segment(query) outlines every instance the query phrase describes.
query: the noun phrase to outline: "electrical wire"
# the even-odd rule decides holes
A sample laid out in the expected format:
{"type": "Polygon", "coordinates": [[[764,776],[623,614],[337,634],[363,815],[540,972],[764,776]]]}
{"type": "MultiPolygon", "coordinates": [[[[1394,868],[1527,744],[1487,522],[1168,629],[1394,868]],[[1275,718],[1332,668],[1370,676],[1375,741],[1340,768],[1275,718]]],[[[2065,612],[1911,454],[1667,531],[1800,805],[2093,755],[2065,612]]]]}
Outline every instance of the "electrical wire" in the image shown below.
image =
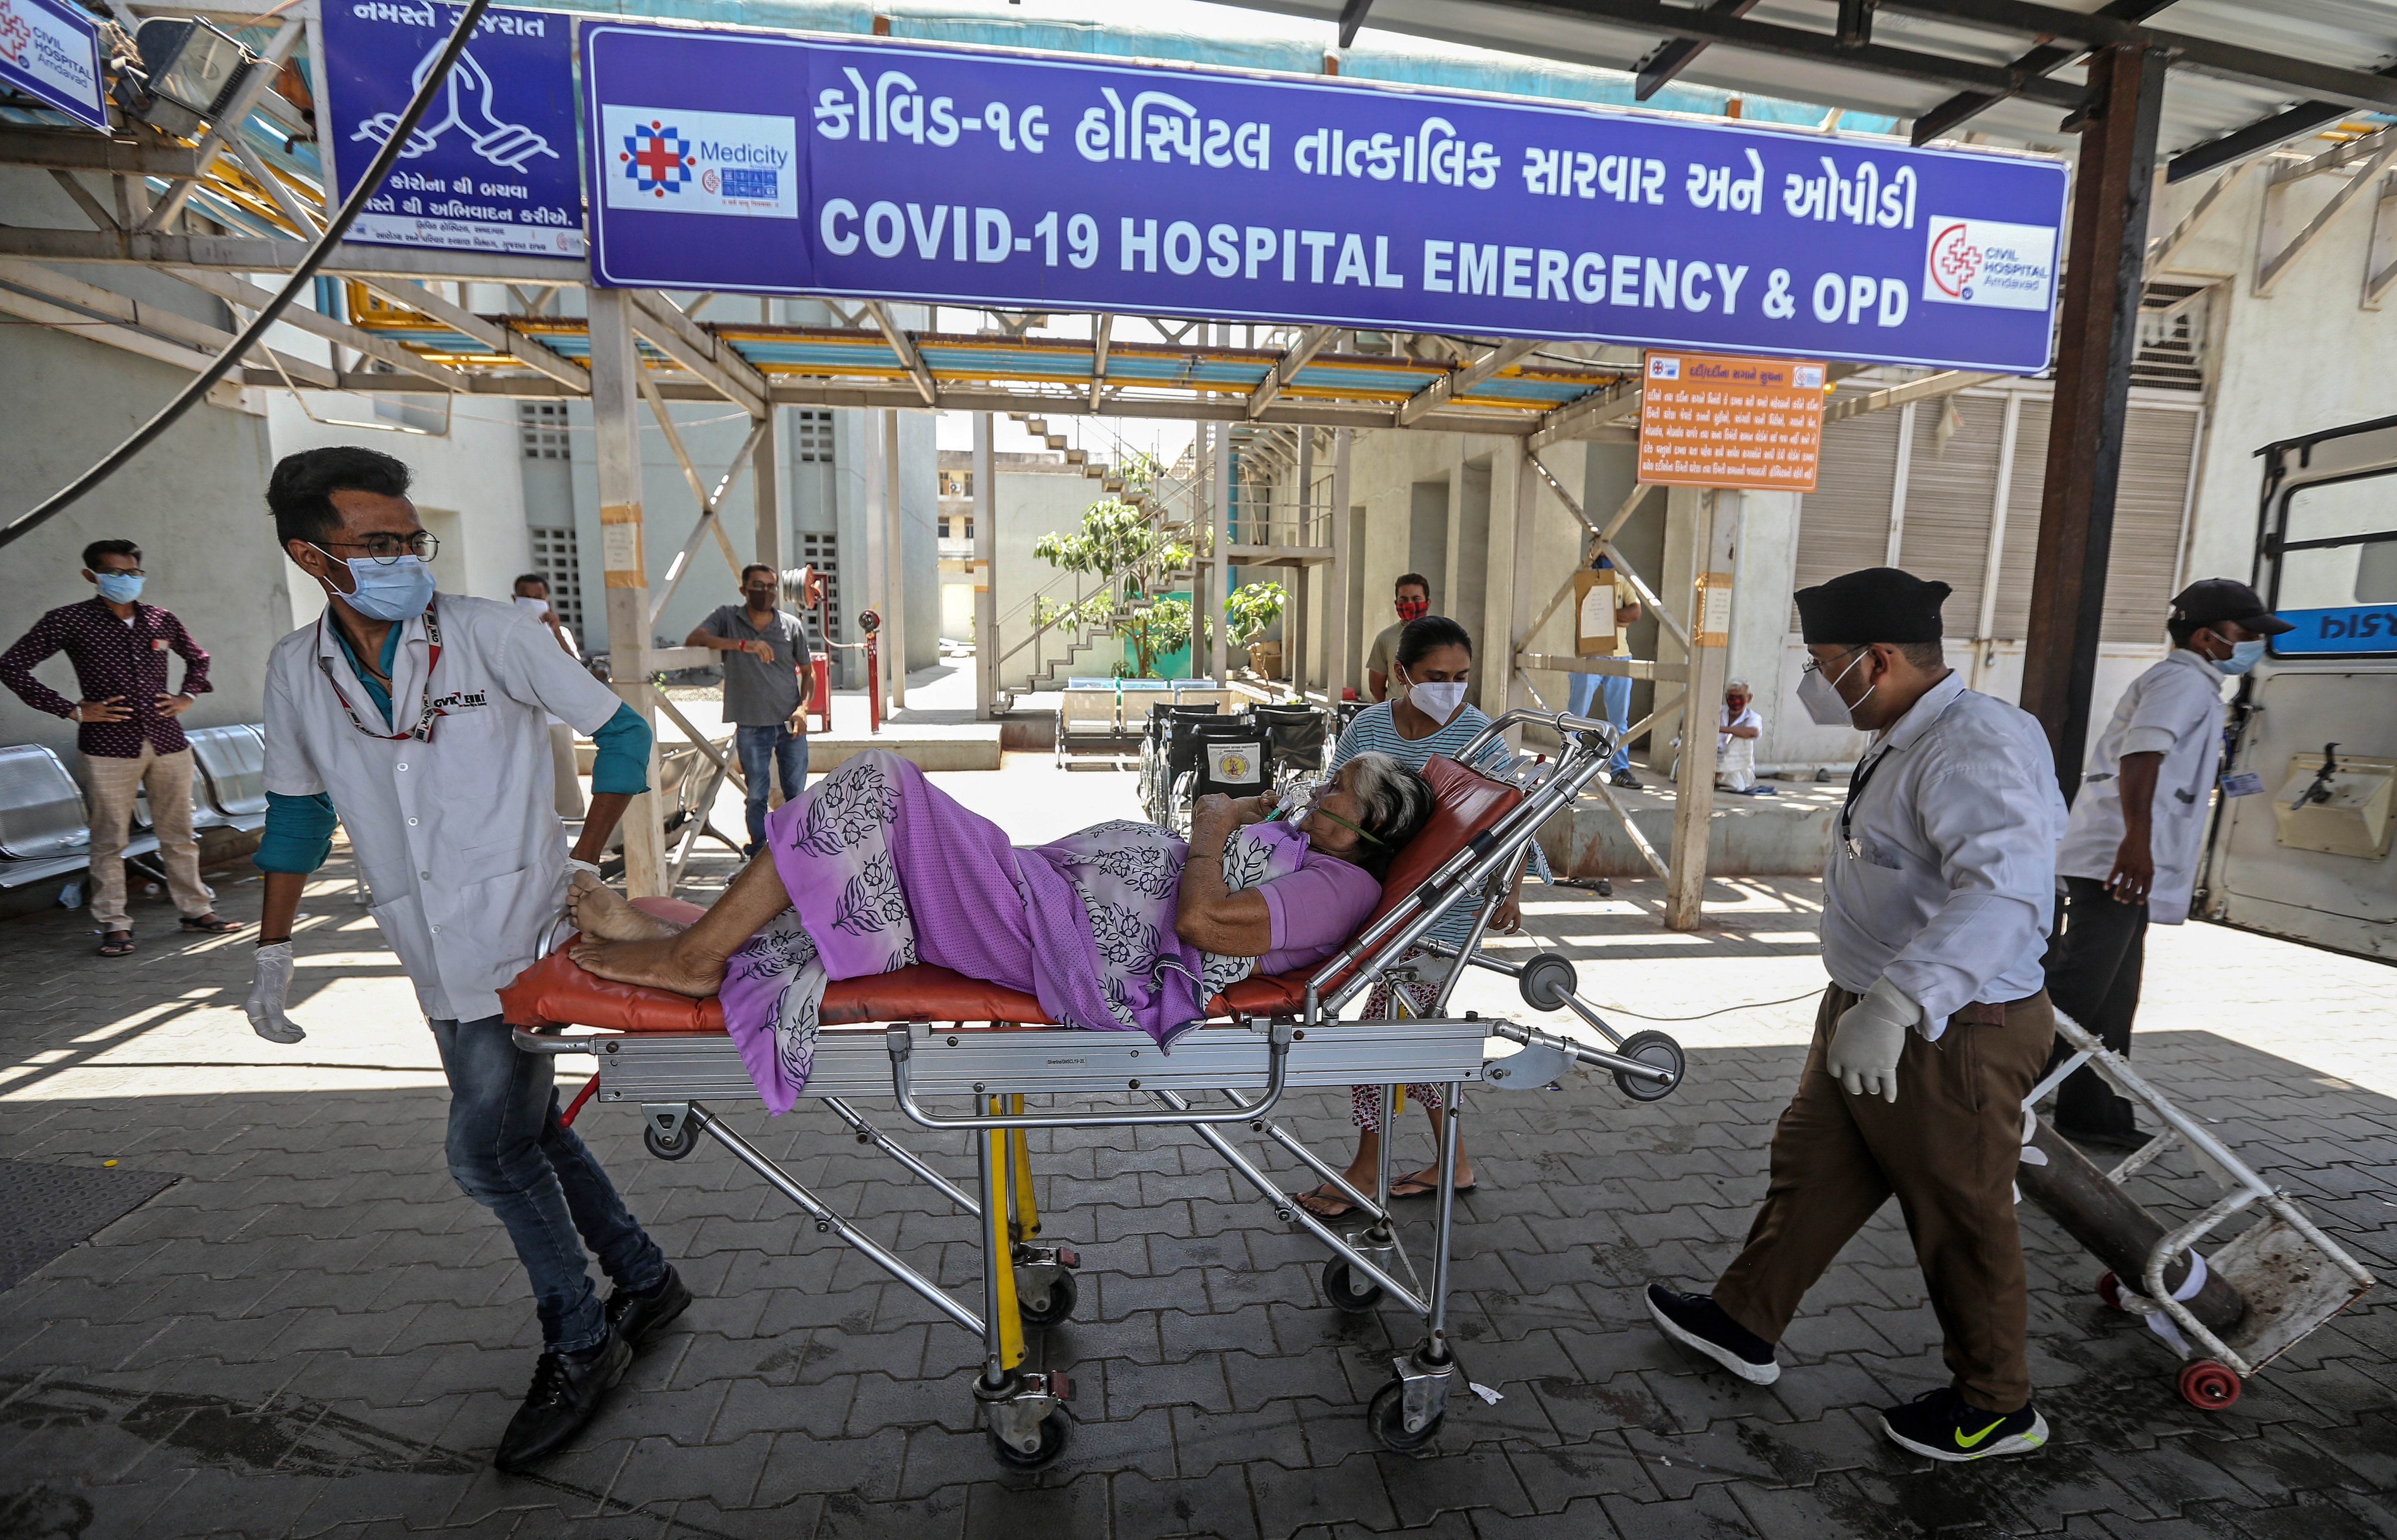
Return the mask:
{"type": "Polygon", "coordinates": [[[52,496],[0,529],[0,548],[14,542],[89,493],[156,440],[248,355],[327,261],[393,166],[471,39],[489,0],[469,0],[440,56],[425,75],[394,127],[339,209],[282,288],[238,335],[169,402],[109,455],[52,496]]]}
{"type": "Polygon", "coordinates": [[[1737,1004],[1694,1015],[1679,1016],[1663,1016],[1648,1014],[1624,1007],[1614,1006],[1601,1007],[1611,1012],[1644,1021],[1673,1023],[1688,1023],[1734,1011],[1764,1009],[1819,998],[1821,991],[1817,988],[1786,999],[1737,1004]]]}

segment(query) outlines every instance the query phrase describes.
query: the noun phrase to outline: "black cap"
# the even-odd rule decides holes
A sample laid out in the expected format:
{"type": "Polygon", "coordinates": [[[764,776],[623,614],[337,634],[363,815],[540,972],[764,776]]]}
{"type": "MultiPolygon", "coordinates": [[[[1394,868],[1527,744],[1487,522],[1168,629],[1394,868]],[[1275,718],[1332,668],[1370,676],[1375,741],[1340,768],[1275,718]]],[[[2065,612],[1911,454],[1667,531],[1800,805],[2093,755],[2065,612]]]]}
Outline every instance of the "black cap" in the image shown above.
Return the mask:
{"type": "Polygon", "coordinates": [[[2224,622],[2236,623],[2261,636],[2280,635],[2295,629],[2295,625],[2271,613],[2256,591],[2249,585],[2231,579],[2217,578],[2196,581],[2173,600],[2169,620],[2176,624],[2186,622],[2192,629],[2224,622]]]}
{"type": "Polygon", "coordinates": [[[1855,645],[1935,641],[1942,637],[1940,608],[1951,590],[1948,583],[1922,579],[1895,568],[1875,568],[1850,572],[1795,594],[1804,642],[1811,645],[1855,645]]]}

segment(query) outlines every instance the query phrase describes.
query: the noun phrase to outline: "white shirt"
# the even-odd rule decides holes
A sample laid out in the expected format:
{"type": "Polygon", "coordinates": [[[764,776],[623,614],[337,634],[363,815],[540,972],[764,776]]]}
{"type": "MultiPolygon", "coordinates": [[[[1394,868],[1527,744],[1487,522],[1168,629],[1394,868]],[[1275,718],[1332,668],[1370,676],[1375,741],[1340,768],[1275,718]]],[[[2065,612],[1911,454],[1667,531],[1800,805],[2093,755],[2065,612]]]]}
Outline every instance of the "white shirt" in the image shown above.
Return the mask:
{"type": "Polygon", "coordinates": [[[1734,719],[1727,704],[1719,705],[1718,757],[1730,753],[1736,744],[1752,748],[1755,740],[1751,738],[1734,738],[1729,730],[1735,727],[1755,729],[1761,732],[1761,720],[1752,704],[1744,706],[1734,719]]]}
{"type": "Polygon", "coordinates": [[[269,655],[265,691],[265,787],[293,797],[329,793],[376,903],[369,911],[416,987],[421,1007],[431,1019],[474,1021],[500,1013],[496,992],[533,961],[540,934],[564,903],[566,842],[555,809],[548,715],[590,733],[614,715],[620,699],[565,654],[545,624],[505,603],[443,594],[435,601],[442,650],[428,677],[429,648],[423,616],[404,623],[393,666],[393,726],[387,726],[354,672],[328,619],[282,637],[269,655]],[[429,741],[368,735],[413,728],[427,698],[438,711],[429,741]],[[341,695],[368,731],[354,725],[341,695]]]}
{"type": "Polygon", "coordinates": [[[1952,1013],[1971,1002],[2012,1002],[2044,987],[2042,958],[2055,890],[2054,845],[2067,820],[2046,737],[2035,719],[2014,705],[1967,690],[1952,672],[1870,744],[1852,782],[1844,833],[1837,824],[1826,872],[1821,939],[1826,968],[1840,987],[1861,995],[1884,974],[1925,1011],[1918,1030],[1936,1041],[1952,1013]]]}
{"type": "Polygon", "coordinates": [[[2149,921],[2177,925],[2187,919],[2217,763],[2226,706],[2219,689],[2224,676],[2213,663],[2189,649],[2176,649],[2129,685],[2093,750],[2057,854],[2057,875],[2103,880],[2109,873],[2126,829],[2121,804],[2120,763],[2128,754],[2163,753],[2151,806],[2149,848],[2154,868],[2148,902],[2149,921]]]}

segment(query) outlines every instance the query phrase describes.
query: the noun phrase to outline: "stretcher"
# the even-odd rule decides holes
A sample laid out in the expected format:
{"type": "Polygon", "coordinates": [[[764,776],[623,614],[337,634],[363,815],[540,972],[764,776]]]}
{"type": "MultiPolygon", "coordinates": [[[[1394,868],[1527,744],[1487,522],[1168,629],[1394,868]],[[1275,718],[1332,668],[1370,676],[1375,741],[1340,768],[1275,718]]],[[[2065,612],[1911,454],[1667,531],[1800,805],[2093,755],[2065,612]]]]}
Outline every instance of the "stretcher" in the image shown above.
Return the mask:
{"type": "MultiPolygon", "coordinates": [[[[709,1137],[780,1192],[826,1234],[835,1235],[983,1344],[983,1371],[973,1386],[998,1461],[1030,1468],[1055,1459],[1071,1434],[1069,1377],[1026,1368],[1025,1332],[1067,1319],[1078,1302],[1073,1248],[1041,1242],[1026,1130],[1165,1126],[1189,1128],[1276,1210],[1331,1248],[1324,1291],[1337,1307],[1365,1311],[1387,1296],[1425,1322],[1426,1335],[1373,1399],[1367,1415],[1377,1439],[1392,1449],[1420,1448],[1440,1430],[1457,1370],[1445,1325],[1454,1194],[1440,1189],[1427,1285],[1399,1245],[1388,1204],[1387,1157],[1374,1195],[1359,1192],[1269,1117],[1289,1091],[1357,1085],[1442,1085],[1448,1106],[1440,1169],[1454,1169],[1464,1085],[1534,1090],[1581,1063],[1603,1067],[1642,1100],[1670,1092],[1683,1073],[1680,1050],[1656,1033],[1600,1049],[1507,1021],[1446,1014],[1450,984],[1430,1014],[1339,1022],[1344,1004],[1399,971],[1409,949],[1457,904],[1475,904],[1474,944],[1507,891],[1539,824],[1601,770],[1614,745],[1608,724],[1562,714],[1512,713],[1487,730],[1538,720],[1566,739],[1565,753],[1527,786],[1435,757],[1425,770],[1439,800],[1434,817],[1392,864],[1380,905],[1356,938],[1310,973],[1243,979],[1212,1001],[1210,1017],[1161,1051],[1143,1034],[1057,1029],[1034,998],[926,964],[829,985],[804,1099],[819,1102],[857,1136],[943,1195],[977,1225],[984,1265],[979,1311],[923,1276],[740,1136],[708,1105],[757,1094],[724,1026],[719,1002],[599,980],[572,963],[563,936],[500,997],[518,1047],[529,1052],[594,1054],[598,1101],[638,1105],[650,1153],[678,1160],[709,1137]],[[971,1132],[978,1163],[974,1191],[954,1185],[858,1111],[856,1100],[881,1097],[926,1130],[971,1132]],[[1225,1135],[1239,1123],[1292,1154],[1356,1204],[1340,1230],[1309,1212],[1225,1135]],[[1132,1104],[1036,1111],[1034,1101],[1127,1097],[1132,1104]],[[1493,1036],[1523,1046],[1493,1061],[1486,1053],[1493,1036]]],[[[1526,1000],[1560,989],[1555,960],[1487,965],[1523,974],[1526,1000]]],[[[668,917],[695,918],[697,908],[652,899],[643,905],[668,917]]]]}

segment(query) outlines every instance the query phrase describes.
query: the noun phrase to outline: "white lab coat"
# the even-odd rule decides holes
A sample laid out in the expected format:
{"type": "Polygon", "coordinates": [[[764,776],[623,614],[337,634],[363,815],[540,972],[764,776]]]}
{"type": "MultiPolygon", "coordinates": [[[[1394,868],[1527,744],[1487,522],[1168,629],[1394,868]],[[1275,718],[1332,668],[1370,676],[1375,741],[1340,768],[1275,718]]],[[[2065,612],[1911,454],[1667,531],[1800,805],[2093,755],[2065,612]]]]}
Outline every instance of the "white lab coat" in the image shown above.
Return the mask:
{"type": "Polygon", "coordinates": [[[1861,995],[1884,974],[1924,1009],[1923,1036],[1937,1040],[1951,1014],[1970,1002],[2012,1002],[2044,987],[2042,958],[2055,890],[2055,849],[2067,819],[2046,737],[2036,720],[2015,706],[1966,689],[1952,672],[1868,746],[1852,783],[1845,839],[1837,822],[1826,870],[1821,938],[1825,966],[1841,987],[1861,995]]]}
{"type": "Polygon", "coordinates": [[[2058,876],[2103,879],[2109,875],[2125,830],[2121,802],[2120,762],[2131,753],[2163,753],[2152,801],[2149,846],[2154,870],[2147,904],[2149,921],[2177,925],[2187,919],[2219,756],[2221,731],[2227,709],[2220,689],[2224,675],[2192,649],[2178,649],[2134,680],[2093,749],[2057,855],[2058,876]]]}
{"type": "Polygon", "coordinates": [[[443,594],[435,602],[443,648],[428,680],[429,648],[422,616],[405,622],[393,666],[395,729],[384,726],[326,619],[282,637],[269,655],[265,692],[265,787],[285,796],[329,795],[375,899],[370,912],[412,982],[428,1018],[471,1021],[500,1013],[496,992],[533,961],[540,934],[564,903],[566,842],[553,802],[548,715],[590,733],[614,715],[620,700],[564,652],[544,624],[508,604],[443,594]],[[429,741],[369,736],[414,727],[428,690],[436,710],[429,741]],[[336,682],[369,732],[355,727],[333,690],[336,682]]]}
{"type": "Polygon", "coordinates": [[[1752,705],[1745,706],[1734,720],[1727,704],[1719,705],[1718,762],[1716,776],[1718,785],[1735,791],[1748,791],[1756,784],[1754,749],[1757,739],[1733,736],[1728,730],[1736,726],[1761,730],[1762,720],[1752,705]]]}

